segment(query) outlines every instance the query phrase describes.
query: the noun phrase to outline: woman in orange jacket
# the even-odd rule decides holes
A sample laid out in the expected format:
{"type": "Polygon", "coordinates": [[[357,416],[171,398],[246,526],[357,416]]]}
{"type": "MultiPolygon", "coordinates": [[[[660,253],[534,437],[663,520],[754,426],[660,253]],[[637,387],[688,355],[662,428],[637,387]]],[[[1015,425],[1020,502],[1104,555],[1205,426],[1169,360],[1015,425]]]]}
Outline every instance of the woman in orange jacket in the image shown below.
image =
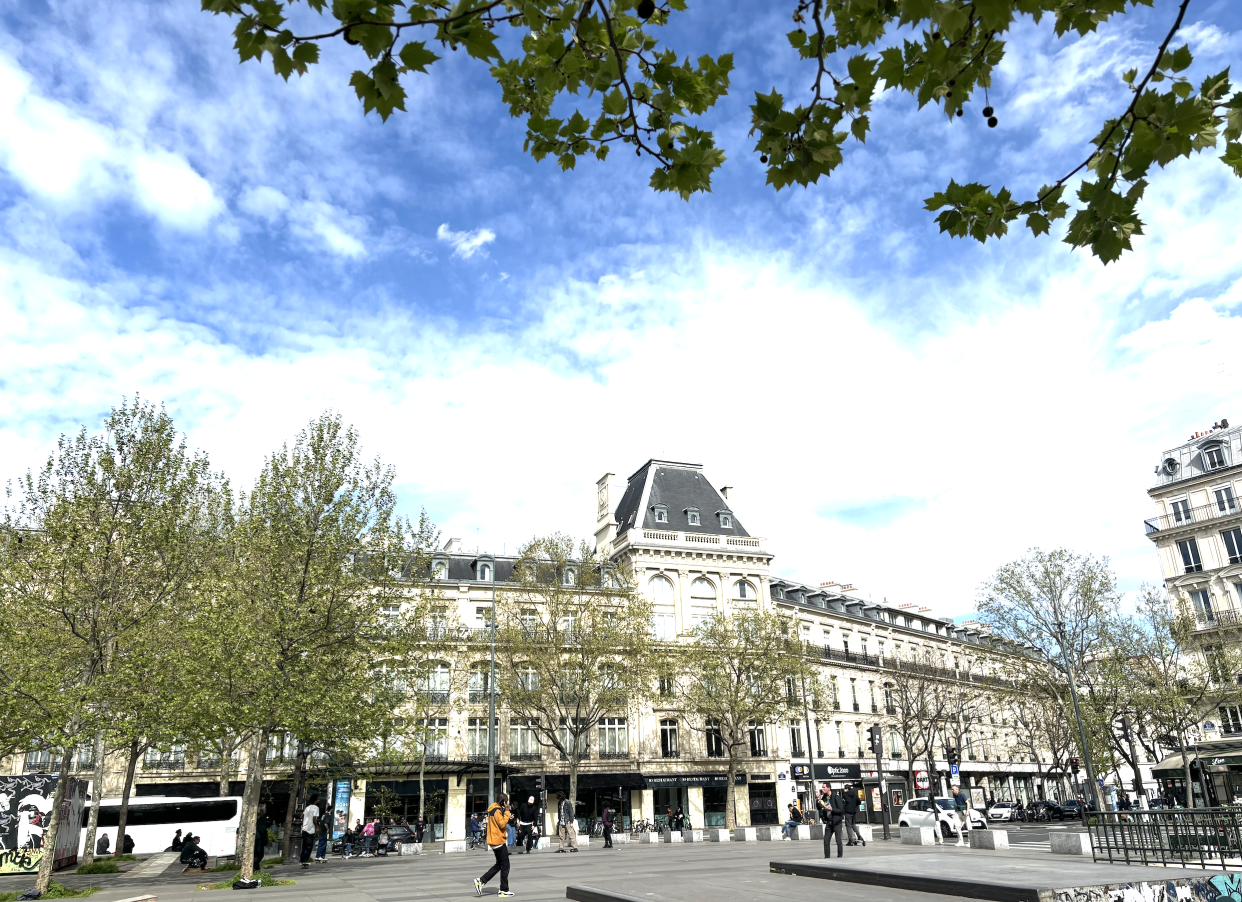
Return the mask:
{"type": "Polygon", "coordinates": [[[500,875],[500,889],[498,895],[502,897],[510,897],[514,895],[509,889],[508,878],[510,867],[507,828],[513,816],[505,793],[499,793],[487,812],[486,841],[495,856],[495,864],[481,877],[474,881],[476,895],[483,896],[482,887],[499,872],[500,875]]]}

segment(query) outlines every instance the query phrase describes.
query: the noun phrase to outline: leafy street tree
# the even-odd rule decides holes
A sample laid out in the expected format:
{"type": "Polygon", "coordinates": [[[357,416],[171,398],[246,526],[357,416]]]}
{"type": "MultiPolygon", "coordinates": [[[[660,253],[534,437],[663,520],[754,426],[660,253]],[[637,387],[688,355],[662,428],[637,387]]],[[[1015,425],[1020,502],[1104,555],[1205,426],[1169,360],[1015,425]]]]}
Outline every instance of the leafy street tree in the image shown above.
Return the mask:
{"type": "Polygon", "coordinates": [[[732,614],[718,614],[697,626],[692,643],[667,649],[681,662],[681,684],[676,702],[685,718],[718,742],[728,761],[726,796],[726,827],[736,827],[735,779],[743,750],[749,750],[752,729],[763,729],[766,723],[799,720],[803,715],[803,699],[796,687],[812,684],[817,674],[793,621],[787,615],[767,607],[738,605],[732,614]]]}
{"type": "Polygon", "coordinates": [[[650,694],[654,660],[650,602],[586,542],[575,550],[574,541],[562,533],[534,539],[520,548],[512,580],[498,588],[496,617],[498,670],[502,672],[496,691],[512,717],[533,731],[540,745],[561,754],[569,769],[569,796],[576,799],[580,763],[589,757],[591,738],[603,718],[624,714],[650,694]]]}
{"type": "MultiPolygon", "coordinates": [[[[427,45],[459,49],[488,66],[512,115],[526,121],[525,150],[539,161],[551,154],[565,170],[587,155],[603,160],[615,144],[654,162],[650,187],[687,197],[711,188],[711,177],[726,159],[713,134],[694,124],[728,92],[733,53],[690,57],[662,44],[657,30],[688,8],[685,0],[445,0],[409,0],[397,3],[306,1],[324,24],[295,30],[289,18],[307,19],[292,0],[201,0],[204,11],[235,18],[235,47],[242,62],[265,57],[284,80],[318,62],[321,43],[339,40],[356,47],[363,66],[349,80],[365,111],[387,117],[406,106],[405,82],[440,59],[427,45]]],[[[1001,121],[990,94],[994,70],[1007,57],[1007,39],[1028,20],[1053,19],[1058,36],[1089,35],[1150,0],[860,0],[788,0],[794,26],[786,39],[814,82],[805,101],[756,92],[751,110],[754,147],[773,187],[813,184],[843,164],[846,142],[867,140],[875,98],[886,90],[906,92],[954,121],[982,97],[982,118],[991,129],[1001,121]]],[[[1227,70],[1194,84],[1187,75],[1194,59],[1189,45],[1174,46],[1191,0],[1181,0],[1170,13],[1166,35],[1144,66],[1118,75],[1130,90],[1130,101],[1083,143],[1082,161],[1025,198],[975,182],[951,183],[926,201],[944,232],[981,241],[1003,235],[1018,221],[1038,236],[1072,212],[1065,241],[1110,263],[1144,232],[1138,209],[1151,169],[1223,145],[1222,162],[1242,177],[1242,94],[1234,90],[1227,70]],[[1075,204],[1064,197],[1081,173],[1075,204]]]]}
{"type": "MultiPolygon", "coordinates": [[[[1107,652],[1114,638],[1118,617],[1118,591],[1107,561],[1059,549],[1048,552],[1033,548],[1023,559],[1003,565],[981,589],[978,602],[979,620],[998,638],[1028,652],[1013,657],[1020,670],[1015,676],[1033,689],[1041,686],[1050,694],[1057,694],[1059,686],[1068,686],[1073,693],[1081,674],[1085,673],[1092,659],[1107,652]]],[[[1086,759],[1091,792],[1095,793],[1090,756],[1086,759]]],[[[1084,729],[1079,746],[1090,750],[1084,729]]]]}
{"type": "Polygon", "coordinates": [[[890,669],[885,675],[886,703],[891,697],[892,709],[885,712],[889,717],[888,729],[893,730],[900,740],[907,766],[908,787],[914,792],[916,761],[926,759],[929,774],[935,774],[934,748],[936,736],[943,733],[949,697],[946,688],[946,679],[942,663],[930,649],[923,647],[907,653],[906,657],[892,659],[890,669]]]}
{"type": "Polygon", "coordinates": [[[1145,585],[1139,597],[1133,646],[1126,657],[1130,678],[1139,690],[1138,705],[1147,712],[1162,744],[1179,750],[1182,756],[1186,791],[1185,806],[1193,809],[1190,737],[1193,730],[1220,704],[1237,704],[1241,696],[1237,676],[1242,673],[1242,655],[1234,644],[1197,633],[1194,617],[1189,611],[1170,604],[1164,590],[1145,585]]]}
{"type": "Polygon", "coordinates": [[[426,520],[414,525],[396,517],[392,468],[363,459],[358,436],[335,416],[325,414],[267,459],[252,491],[241,499],[231,537],[231,565],[223,571],[218,591],[196,610],[198,682],[208,691],[204,705],[224,728],[251,734],[238,847],[242,878],[253,877],[252,849],[258,800],[270,739],[280,732],[312,745],[330,733],[340,741],[382,734],[395,715],[384,666],[403,652],[421,617],[401,610],[410,593],[409,574],[421,572],[432,530],[426,520]]]}
{"type": "MultiPolygon", "coordinates": [[[[119,660],[142,649],[141,634],[171,620],[191,596],[217,535],[219,486],[204,456],[189,451],[166,412],[136,399],[112,409],[101,434],[62,437],[47,464],[18,482],[15,503],[5,511],[0,534],[0,621],[11,625],[0,653],[0,735],[24,735],[29,748],[42,743],[60,751],[58,780],[51,817],[42,837],[44,850],[35,887],[45,893],[50,882],[54,849],[75,746],[98,740],[129,701],[122,691],[128,681],[114,677],[119,660]]],[[[93,852],[93,828],[86,838],[87,851],[93,852]]],[[[91,827],[97,819],[98,805],[92,805],[91,827]]]]}
{"type": "Polygon", "coordinates": [[[1062,775],[1070,773],[1069,761],[1077,747],[1068,699],[1059,694],[1050,694],[1043,683],[1024,691],[1019,684],[1005,699],[1007,708],[1013,717],[1014,727],[1012,739],[1016,753],[1036,763],[1038,784],[1045,785],[1045,755],[1051,755],[1049,770],[1058,770],[1062,775]]]}

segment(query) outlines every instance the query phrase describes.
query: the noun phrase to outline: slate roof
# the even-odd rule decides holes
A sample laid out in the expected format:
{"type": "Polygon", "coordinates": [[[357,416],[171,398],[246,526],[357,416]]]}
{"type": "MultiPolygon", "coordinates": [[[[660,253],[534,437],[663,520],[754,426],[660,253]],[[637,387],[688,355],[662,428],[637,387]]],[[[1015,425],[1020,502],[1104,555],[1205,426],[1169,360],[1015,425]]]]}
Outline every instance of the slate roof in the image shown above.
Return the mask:
{"type": "MultiPolygon", "coordinates": [[[[427,565],[429,574],[434,562],[447,558],[449,567],[448,582],[476,581],[476,563],[480,557],[488,558],[488,554],[478,555],[473,553],[447,552],[438,552],[433,555],[433,561],[427,565]]],[[[494,561],[497,583],[504,583],[511,580],[516,559],[512,557],[494,556],[494,561]]]]}
{"type": "Polygon", "coordinates": [[[701,465],[651,459],[630,477],[615,514],[618,532],[633,528],[664,529],[715,535],[749,536],[726,500],[704,477],[701,465]],[[653,507],[662,503],[667,509],[668,523],[660,523],[656,521],[653,507]],[[732,518],[733,528],[721,528],[718,511],[728,511],[732,518]],[[700,516],[700,525],[689,525],[687,509],[697,509],[700,516]]]}

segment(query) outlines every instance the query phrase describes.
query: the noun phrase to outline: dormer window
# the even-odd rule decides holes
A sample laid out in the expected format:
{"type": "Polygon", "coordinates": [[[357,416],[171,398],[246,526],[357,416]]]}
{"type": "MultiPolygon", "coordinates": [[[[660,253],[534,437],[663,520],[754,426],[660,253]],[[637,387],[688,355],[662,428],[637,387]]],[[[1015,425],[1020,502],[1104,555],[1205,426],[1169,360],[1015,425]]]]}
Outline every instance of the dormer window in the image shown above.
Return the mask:
{"type": "Polygon", "coordinates": [[[431,570],[432,574],[432,579],[440,581],[448,580],[449,576],[449,564],[447,559],[441,558],[433,561],[431,570]]]}
{"type": "Polygon", "coordinates": [[[718,511],[717,514],[720,524],[720,528],[729,529],[733,528],[731,512],[723,511],[718,511]]]}
{"type": "Polygon", "coordinates": [[[655,519],[656,523],[668,523],[668,514],[666,506],[658,504],[653,507],[655,519]]]}
{"type": "Polygon", "coordinates": [[[1203,453],[1207,468],[1211,470],[1220,468],[1226,465],[1225,457],[1223,447],[1219,444],[1204,448],[1203,453]]]}
{"type": "Polygon", "coordinates": [[[478,567],[478,580],[487,582],[492,580],[492,569],[490,565],[482,562],[478,567]]]}
{"type": "Polygon", "coordinates": [[[696,508],[688,508],[685,510],[688,525],[693,526],[697,526],[701,525],[700,514],[699,510],[696,508]]]}
{"type": "Polygon", "coordinates": [[[575,571],[571,568],[566,568],[562,574],[562,585],[567,587],[575,585],[576,577],[575,571]]]}

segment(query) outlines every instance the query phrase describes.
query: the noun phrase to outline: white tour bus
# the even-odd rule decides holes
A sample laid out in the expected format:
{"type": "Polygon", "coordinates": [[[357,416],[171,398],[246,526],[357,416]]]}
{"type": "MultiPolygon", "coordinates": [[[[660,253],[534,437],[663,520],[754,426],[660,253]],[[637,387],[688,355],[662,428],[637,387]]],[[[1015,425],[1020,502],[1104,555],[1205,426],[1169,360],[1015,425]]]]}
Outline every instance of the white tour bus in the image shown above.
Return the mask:
{"type": "MultiPolygon", "coordinates": [[[[200,844],[210,856],[234,856],[241,809],[241,797],[220,797],[193,799],[186,797],[139,796],[130,799],[127,816],[126,833],[134,840],[134,854],[149,854],[163,851],[171,845],[175,832],[180,828],[183,837],[189,833],[202,838],[200,844]]],[[[117,836],[120,798],[103,799],[100,811],[96,840],[103,834],[109,835],[111,854],[122,851],[117,836]]],[[[83,809],[79,856],[84,852],[91,801],[83,809]]]]}

